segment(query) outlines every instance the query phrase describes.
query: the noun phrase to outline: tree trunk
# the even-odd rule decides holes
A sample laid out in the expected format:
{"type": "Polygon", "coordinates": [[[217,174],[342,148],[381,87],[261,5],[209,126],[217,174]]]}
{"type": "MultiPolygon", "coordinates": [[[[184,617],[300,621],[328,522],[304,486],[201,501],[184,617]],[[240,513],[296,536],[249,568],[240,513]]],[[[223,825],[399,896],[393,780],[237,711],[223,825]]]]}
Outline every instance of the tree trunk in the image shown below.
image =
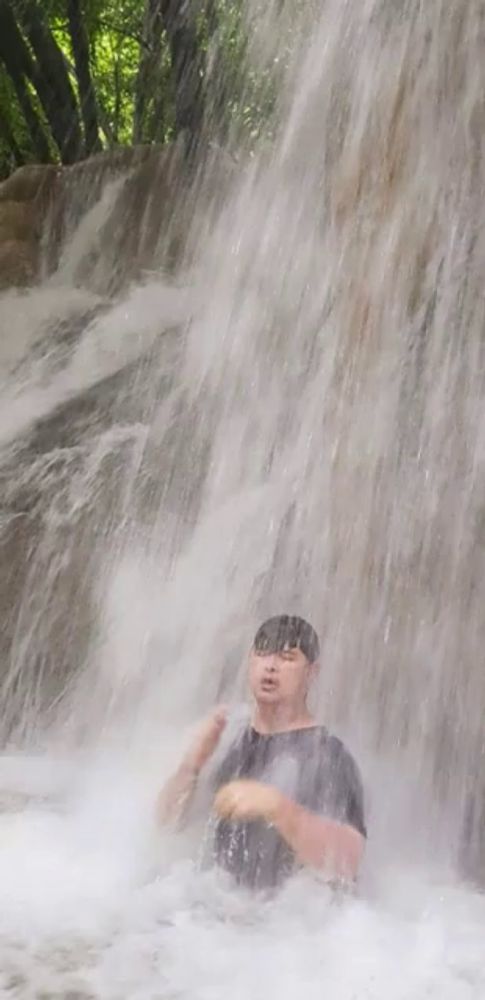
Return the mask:
{"type": "Polygon", "coordinates": [[[84,128],[86,151],[88,155],[98,152],[102,149],[99,133],[98,116],[95,93],[91,77],[89,51],[89,42],[84,20],[81,0],[67,0],[67,9],[69,28],[79,89],[82,116],[84,128]]]}
{"type": "Polygon", "coordinates": [[[25,158],[17,142],[9,121],[7,117],[0,107],[0,137],[2,137],[6,145],[11,152],[16,168],[25,164],[25,158]]]}
{"type": "Polygon", "coordinates": [[[35,0],[13,0],[13,5],[17,11],[36,58],[31,79],[38,93],[63,162],[72,163],[82,157],[84,151],[77,104],[63,56],[45,20],[41,9],[35,0]]]}
{"type": "Polygon", "coordinates": [[[114,59],[114,91],[115,95],[112,132],[113,136],[114,144],[117,145],[119,140],[119,134],[121,111],[121,83],[120,62],[119,53],[117,52],[114,59]]]}
{"type": "Polygon", "coordinates": [[[167,98],[166,87],[163,86],[163,81],[159,81],[148,122],[148,133],[149,141],[162,144],[166,141],[167,118],[166,108],[167,106],[167,98]]]}
{"type": "Polygon", "coordinates": [[[162,33],[166,32],[170,54],[174,96],[176,132],[185,136],[189,150],[193,150],[197,144],[204,122],[204,57],[198,41],[196,24],[192,8],[192,0],[146,0],[144,35],[136,84],[133,135],[133,142],[142,141],[147,100],[150,96],[150,83],[154,81],[162,47],[162,33]]]}
{"type": "Polygon", "coordinates": [[[98,112],[100,127],[107,141],[109,147],[116,145],[115,137],[110,117],[107,110],[104,106],[102,99],[98,93],[98,112]]]}
{"type": "Polygon", "coordinates": [[[159,0],[160,8],[170,48],[172,70],[175,94],[175,116],[177,132],[185,134],[188,144],[189,150],[193,150],[197,144],[204,122],[204,61],[197,34],[196,24],[191,7],[190,0],[159,0]]]}
{"type": "Polygon", "coordinates": [[[146,0],[142,43],[140,47],[140,55],[137,75],[135,85],[135,93],[132,140],[135,145],[141,143],[144,137],[144,129],[147,101],[151,95],[150,91],[155,72],[161,53],[161,38],[164,26],[161,15],[159,0],[146,0]]]}
{"type": "Polygon", "coordinates": [[[0,57],[12,81],[19,104],[31,136],[33,148],[37,158],[41,162],[50,162],[52,158],[50,154],[49,145],[41,122],[33,106],[24,77],[32,78],[33,72],[33,66],[30,54],[18,29],[12,14],[8,0],[0,0],[0,57]]]}
{"type": "Polygon", "coordinates": [[[53,159],[45,132],[41,122],[31,100],[24,78],[16,72],[15,67],[12,67],[13,72],[9,71],[19,104],[30,134],[33,152],[39,163],[50,163],[53,159]]]}
{"type": "Polygon", "coordinates": [[[205,96],[206,114],[210,113],[210,120],[211,134],[215,134],[222,143],[226,141],[231,118],[228,113],[229,97],[231,88],[228,83],[227,58],[221,50],[221,27],[218,7],[215,0],[206,0],[205,12],[208,40],[208,54],[207,61],[210,71],[206,72],[205,87],[205,96]]]}

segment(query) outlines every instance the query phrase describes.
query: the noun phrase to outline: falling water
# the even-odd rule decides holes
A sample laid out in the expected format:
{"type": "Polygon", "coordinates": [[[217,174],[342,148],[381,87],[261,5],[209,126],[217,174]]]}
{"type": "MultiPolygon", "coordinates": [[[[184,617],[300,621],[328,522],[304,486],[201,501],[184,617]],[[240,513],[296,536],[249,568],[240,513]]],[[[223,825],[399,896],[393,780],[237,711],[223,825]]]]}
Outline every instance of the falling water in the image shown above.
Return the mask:
{"type": "Polygon", "coordinates": [[[464,834],[479,877],[482,785],[484,460],[483,295],[485,162],[483,116],[485,3],[333,0],[296,6],[275,1],[247,6],[255,41],[250,53],[260,68],[279,58],[281,94],[274,139],[254,156],[239,155],[237,174],[221,204],[199,201],[176,276],[166,277],[163,232],[153,258],[153,274],[108,298],[111,276],[85,264],[117,207],[124,180],[109,188],[64,245],[59,269],[37,289],[2,297],[0,432],[2,728],[0,854],[0,990],[16,997],[264,997],[480,1000],[485,990],[482,950],[485,905],[460,868],[464,834]],[[196,871],[197,843],[159,836],[152,819],[155,792],[177,758],[186,725],[222,697],[237,710],[244,693],[244,656],[255,625],[264,614],[290,608],[314,620],[324,643],[316,711],[349,742],[364,771],[371,834],[360,898],[337,901],[311,876],[299,877],[275,901],[255,901],[229,891],[214,874],[196,871]]]}

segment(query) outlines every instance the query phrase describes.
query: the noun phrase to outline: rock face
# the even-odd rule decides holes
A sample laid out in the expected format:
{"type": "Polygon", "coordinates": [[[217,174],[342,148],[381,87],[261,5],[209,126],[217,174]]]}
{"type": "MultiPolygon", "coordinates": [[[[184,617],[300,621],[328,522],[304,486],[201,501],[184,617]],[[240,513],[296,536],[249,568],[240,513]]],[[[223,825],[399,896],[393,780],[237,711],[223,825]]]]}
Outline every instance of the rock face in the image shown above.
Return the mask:
{"type": "Polygon", "coordinates": [[[29,165],[21,168],[0,185],[0,289],[28,286],[36,280],[39,264],[39,251],[43,223],[61,173],[56,167],[29,165]]]}
{"type": "Polygon", "coordinates": [[[36,246],[30,241],[6,238],[0,241],[0,290],[16,287],[25,287],[31,285],[35,280],[37,268],[37,253],[36,246]]]}
{"type": "MultiPolygon", "coordinates": [[[[174,156],[165,149],[146,147],[111,151],[66,168],[59,168],[49,165],[29,165],[21,168],[0,185],[0,289],[29,286],[55,270],[58,264],[62,247],[81,220],[99,199],[105,187],[112,181],[124,176],[132,188],[137,186],[137,175],[141,174],[140,181],[142,201],[148,197],[151,186],[146,177],[146,164],[150,173],[155,175],[164,170],[167,159],[174,156]]],[[[143,205],[137,204],[133,208],[139,213],[143,214],[143,205]]],[[[114,233],[110,231],[110,247],[114,233]]]]}
{"type": "Polygon", "coordinates": [[[16,241],[24,242],[30,239],[32,231],[32,213],[31,206],[28,202],[17,200],[5,200],[0,202],[0,242],[4,242],[12,239],[16,241]]]}
{"type": "Polygon", "coordinates": [[[42,189],[51,184],[60,173],[60,169],[51,165],[27,165],[20,168],[6,180],[0,184],[0,202],[13,201],[27,203],[33,203],[42,189]]]}
{"type": "Polygon", "coordinates": [[[151,440],[149,429],[169,391],[178,360],[180,320],[163,310],[170,277],[157,301],[140,297],[130,305],[129,283],[148,270],[173,273],[190,258],[197,225],[210,226],[231,176],[231,162],[215,150],[196,171],[176,145],[100,156],[62,170],[41,167],[21,169],[0,187],[0,289],[34,287],[27,293],[3,296],[0,347],[8,352],[1,415],[6,426],[22,415],[11,436],[0,426],[0,689],[3,707],[0,719],[0,741],[30,739],[30,722],[49,725],[55,715],[59,692],[69,678],[80,677],[98,645],[101,625],[98,588],[111,565],[102,553],[124,546],[127,492],[138,475],[139,456],[143,451],[144,473],[130,500],[130,518],[150,530],[163,501],[170,527],[171,545],[180,542],[196,511],[210,448],[190,404],[183,420],[180,398],[161,447],[156,433],[151,440]],[[186,482],[185,465],[177,459],[194,448],[202,457],[186,482]],[[49,274],[54,276],[48,287],[41,287],[49,274]],[[10,341],[21,345],[9,354],[10,341]],[[124,292],[122,303],[115,301],[119,290],[124,292]],[[104,358],[116,358],[104,370],[104,358]],[[139,308],[142,330],[137,330],[139,308]]]}
{"type": "Polygon", "coordinates": [[[104,218],[99,213],[89,235],[89,250],[72,279],[75,285],[91,284],[97,292],[112,293],[127,280],[154,266],[170,267],[182,252],[200,185],[210,177],[211,199],[216,191],[219,196],[229,173],[227,164],[219,154],[207,156],[204,165],[210,169],[194,172],[189,169],[180,146],[145,146],[109,151],[69,167],[59,168],[51,165],[22,167],[0,185],[0,290],[31,285],[55,271],[60,262],[63,249],[83,219],[109,189],[111,182],[120,181],[113,194],[114,200],[104,218]],[[100,258],[103,263],[103,279],[95,269],[100,258]]]}

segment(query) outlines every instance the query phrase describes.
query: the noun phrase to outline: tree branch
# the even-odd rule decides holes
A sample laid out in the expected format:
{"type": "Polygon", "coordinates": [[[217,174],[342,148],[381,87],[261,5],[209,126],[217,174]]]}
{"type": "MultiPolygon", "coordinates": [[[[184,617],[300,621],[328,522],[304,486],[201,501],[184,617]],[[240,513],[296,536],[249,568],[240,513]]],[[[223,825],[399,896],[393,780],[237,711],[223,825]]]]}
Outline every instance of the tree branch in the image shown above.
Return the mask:
{"type": "Polygon", "coordinates": [[[96,26],[106,31],[110,31],[123,37],[137,42],[140,46],[148,51],[151,51],[151,47],[144,38],[142,34],[136,33],[102,19],[96,19],[96,26]]]}

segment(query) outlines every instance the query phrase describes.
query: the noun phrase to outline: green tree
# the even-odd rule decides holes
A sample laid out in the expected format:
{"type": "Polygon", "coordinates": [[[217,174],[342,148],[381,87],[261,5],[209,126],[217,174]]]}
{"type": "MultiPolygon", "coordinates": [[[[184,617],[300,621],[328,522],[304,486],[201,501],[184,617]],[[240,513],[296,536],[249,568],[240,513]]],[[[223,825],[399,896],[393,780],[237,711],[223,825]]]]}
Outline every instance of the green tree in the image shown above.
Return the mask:
{"type": "Polygon", "coordinates": [[[271,118],[277,83],[272,69],[252,70],[247,57],[247,36],[242,0],[0,0],[0,170],[4,175],[18,164],[31,161],[71,163],[104,148],[135,143],[167,142],[183,133],[189,150],[194,150],[200,141],[214,137],[225,143],[234,131],[254,141],[271,118]]]}

